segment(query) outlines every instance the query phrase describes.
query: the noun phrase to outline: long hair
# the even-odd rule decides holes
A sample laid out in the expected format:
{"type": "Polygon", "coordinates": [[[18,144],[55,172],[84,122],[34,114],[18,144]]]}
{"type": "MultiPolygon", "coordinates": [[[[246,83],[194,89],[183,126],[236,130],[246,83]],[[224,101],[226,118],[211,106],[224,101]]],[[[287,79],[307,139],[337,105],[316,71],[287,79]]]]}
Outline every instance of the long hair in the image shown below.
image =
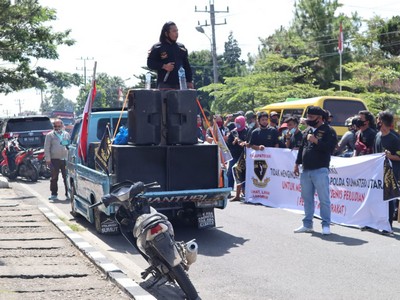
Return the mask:
{"type": "Polygon", "coordinates": [[[165,33],[169,33],[171,26],[176,26],[176,24],[174,22],[170,21],[168,22],[166,22],[163,26],[160,34],[159,41],[162,43],[167,41],[168,37],[165,33]]]}

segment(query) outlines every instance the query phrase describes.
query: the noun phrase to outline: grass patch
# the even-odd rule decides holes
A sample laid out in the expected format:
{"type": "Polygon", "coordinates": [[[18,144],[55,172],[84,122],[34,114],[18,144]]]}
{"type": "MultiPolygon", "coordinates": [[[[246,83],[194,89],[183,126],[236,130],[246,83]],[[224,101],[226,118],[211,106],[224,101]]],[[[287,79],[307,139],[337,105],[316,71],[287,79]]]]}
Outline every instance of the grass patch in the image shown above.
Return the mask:
{"type": "Polygon", "coordinates": [[[75,232],[79,232],[86,231],[86,229],[80,225],[76,223],[71,222],[64,217],[60,217],[58,218],[62,221],[75,232]]]}

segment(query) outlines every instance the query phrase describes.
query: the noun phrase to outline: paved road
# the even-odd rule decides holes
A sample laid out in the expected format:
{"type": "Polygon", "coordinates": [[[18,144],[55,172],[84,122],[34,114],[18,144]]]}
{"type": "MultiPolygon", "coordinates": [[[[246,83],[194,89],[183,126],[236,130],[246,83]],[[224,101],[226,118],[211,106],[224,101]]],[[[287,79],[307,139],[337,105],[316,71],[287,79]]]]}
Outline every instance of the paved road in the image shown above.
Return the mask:
{"type": "MultiPolygon", "coordinates": [[[[338,225],[332,227],[332,236],[322,236],[319,231],[319,221],[315,220],[316,234],[294,234],[292,230],[301,224],[302,215],[284,210],[235,202],[229,204],[226,210],[216,210],[217,228],[206,230],[198,230],[186,228],[175,228],[177,240],[188,240],[196,237],[199,247],[198,261],[190,269],[190,277],[198,290],[202,299],[326,299],[398,299],[400,292],[399,277],[400,263],[398,259],[400,248],[400,224],[395,223],[395,235],[391,237],[338,225]]],[[[101,248],[121,265],[130,276],[140,282],[139,272],[147,265],[120,237],[96,237],[89,230],[81,233],[101,248]]],[[[162,299],[176,299],[170,289],[154,287],[148,291],[162,299]]],[[[48,195],[48,182],[28,186],[43,195],[48,195]]],[[[60,201],[55,203],[56,207],[69,212],[69,202],[60,201]]],[[[81,222],[84,227],[91,228],[86,222],[81,222]]],[[[145,282],[140,284],[145,287],[149,284],[145,282]]]]}

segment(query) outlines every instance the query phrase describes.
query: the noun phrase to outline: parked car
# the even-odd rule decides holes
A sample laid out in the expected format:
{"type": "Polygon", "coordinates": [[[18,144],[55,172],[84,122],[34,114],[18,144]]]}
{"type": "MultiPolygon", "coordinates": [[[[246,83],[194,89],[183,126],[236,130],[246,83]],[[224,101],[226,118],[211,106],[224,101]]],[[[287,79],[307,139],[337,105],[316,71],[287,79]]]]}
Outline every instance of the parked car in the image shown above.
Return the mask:
{"type": "Polygon", "coordinates": [[[52,130],[52,124],[48,116],[19,116],[17,117],[11,117],[0,120],[0,152],[4,147],[10,138],[17,137],[19,145],[25,148],[43,148],[46,134],[52,130]]]}

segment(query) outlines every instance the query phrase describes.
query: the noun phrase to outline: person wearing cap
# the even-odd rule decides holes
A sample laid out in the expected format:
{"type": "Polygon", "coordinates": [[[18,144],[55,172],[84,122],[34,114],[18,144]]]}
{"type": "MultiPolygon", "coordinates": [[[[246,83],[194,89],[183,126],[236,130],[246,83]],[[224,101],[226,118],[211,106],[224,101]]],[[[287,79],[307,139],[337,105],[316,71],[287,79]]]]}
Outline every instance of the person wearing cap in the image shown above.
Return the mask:
{"type": "Polygon", "coordinates": [[[334,151],[337,141],[337,137],[334,131],[324,121],[324,117],[325,111],[321,108],[317,106],[309,106],[307,113],[307,123],[310,127],[305,133],[302,143],[299,148],[294,168],[294,174],[299,177],[300,174],[301,195],[304,201],[304,210],[305,214],[302,226],[294,230],[294,233],[313,232],[313,220],[315,205],[314,194],[317,192],[320,204],[320,214],[322,221],[322,235],[330,235],[331,212],[329,190],[329,166],[332,152],[334,151]],[[298,168],[301,164],[303,172],[300,173],[298,168]]]}
{"type": "Polygon", "coordinates": [[[247,125],[247,128],[251,131],[256,128],[257,125],[256,120],[256,116],[253,111],[247,111],[245,114],[246,121],[247,125]]]}
{"type": "Polygon", "coordinates": [[[273,127],[268,126],[268,113],[264,112],[260,112],[257,116],[258,122],[260,127],[254,130],[251,134],[249,143],[249,147],[255,150],[264,150],[265,147],[279,147],[279,142],[278,138],[279,134],[277,129],[273,127]]]}
{"type": "Polygon", "coordinates": [[[279,114],[275,111],[271,111],[270,114],[270,122],[269,126],[276,128],[278,128],[279,122],[279,114]]]}
{"type": "Polygon", "coordinates": [[[355,148],[356,134],[357,129],[356,124],[355,126],[358,116],[353,116],[348,118],[347,118],[344,125],[348,127],[348,131],[343,135],[339,142],[335,151],[335,155],[338,156],[345,157],[349,157],[353,156],[353,152],[355,148]]]}

